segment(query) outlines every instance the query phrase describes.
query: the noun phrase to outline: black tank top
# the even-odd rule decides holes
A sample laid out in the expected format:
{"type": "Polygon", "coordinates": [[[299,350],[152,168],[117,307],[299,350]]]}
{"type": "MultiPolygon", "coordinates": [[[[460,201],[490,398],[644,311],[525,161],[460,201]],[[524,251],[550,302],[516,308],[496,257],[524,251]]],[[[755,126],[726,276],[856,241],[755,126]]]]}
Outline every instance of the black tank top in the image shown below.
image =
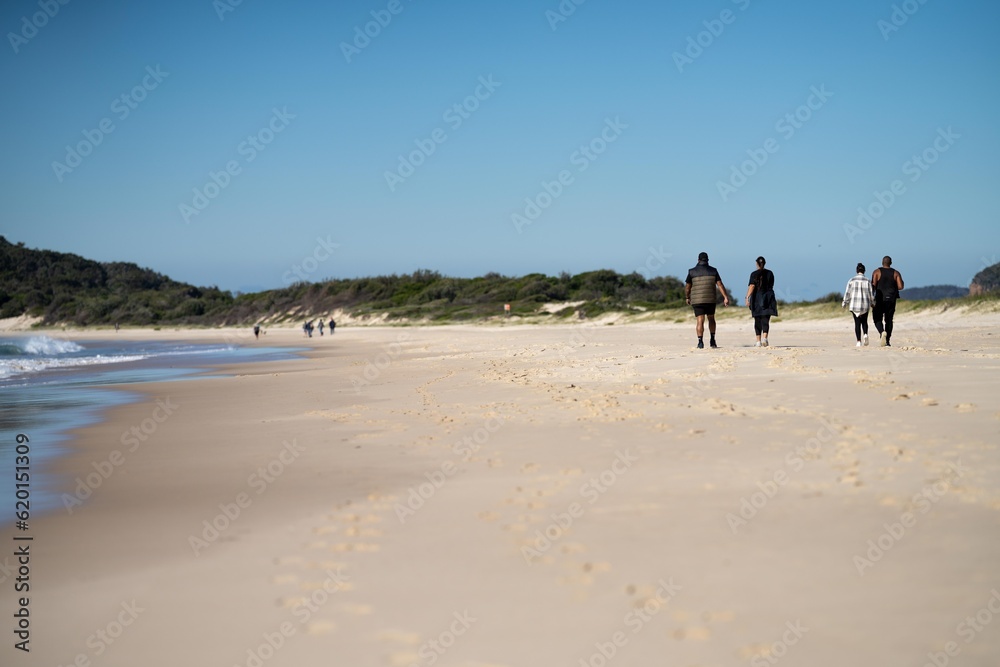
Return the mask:
{"type": "Polygon", "coordinates": [[[880,278],[876,287],[877,291],[881,293],[883,300],[888,301],[898,299],[899,295],[896,280],[896,271],[891,268],[880,267],[880,278]]]}

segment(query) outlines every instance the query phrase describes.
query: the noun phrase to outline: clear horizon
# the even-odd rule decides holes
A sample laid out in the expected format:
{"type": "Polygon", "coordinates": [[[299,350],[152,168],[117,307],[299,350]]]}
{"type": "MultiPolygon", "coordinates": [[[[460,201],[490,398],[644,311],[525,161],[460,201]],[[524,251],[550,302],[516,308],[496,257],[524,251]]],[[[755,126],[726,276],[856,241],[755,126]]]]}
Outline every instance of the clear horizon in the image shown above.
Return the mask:
{"type": "Polygon", "coordinates": [[[37,0],[7,4],[0,11],[5,43],[0,69],[8,101],[0,233],[14,243],[106,261],[133,262],[184,282],[242,292],[279,288],[301,278],[312,281],[432,270],[453,277],[574,273],[602,269],[682,278],[703,249],[737,296],[761,253],[790,300],[815,298],[843,288],[858,260],[873,270],[888,253],[910,287],[967,284],[978,271],[1000,260],[1000,195],[995,188],[1000,132],[996,126],[999,6],[980,0],[825,4],[723,0],[712,3],[511,2],[501,6],[385,0],[274,5],[223,0],[142,6],[37,0]]]}

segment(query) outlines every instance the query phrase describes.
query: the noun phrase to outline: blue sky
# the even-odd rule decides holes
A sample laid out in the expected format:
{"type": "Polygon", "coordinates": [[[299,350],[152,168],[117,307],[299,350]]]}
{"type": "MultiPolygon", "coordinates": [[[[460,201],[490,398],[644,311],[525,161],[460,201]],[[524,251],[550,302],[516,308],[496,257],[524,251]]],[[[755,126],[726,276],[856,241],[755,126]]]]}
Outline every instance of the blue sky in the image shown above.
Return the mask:
{"type": "Polygon", "coordinates": [[[910,285],[963,284],[1000,253],[1000,130],[997,126],[1000,5],[982,0],[808,3],[785,0],[718,0],[707,2],[514,1],[503,3],[414,0],[346,0],[338,3],[208,0],[150,3],[16,0],[0,8],[0,69],[4,106],[0,233],[10,240],[102,260],[132,261],[188,282],[245,291],[283,286],[300,277],[317,280],[431,269],[457,276],[608,269],[683,276],[703,249],[739,295],[758,253],[765,255],[785,296],[808,299],[842,288],[859,260],[873,267],[888,252],[910,285]]]}

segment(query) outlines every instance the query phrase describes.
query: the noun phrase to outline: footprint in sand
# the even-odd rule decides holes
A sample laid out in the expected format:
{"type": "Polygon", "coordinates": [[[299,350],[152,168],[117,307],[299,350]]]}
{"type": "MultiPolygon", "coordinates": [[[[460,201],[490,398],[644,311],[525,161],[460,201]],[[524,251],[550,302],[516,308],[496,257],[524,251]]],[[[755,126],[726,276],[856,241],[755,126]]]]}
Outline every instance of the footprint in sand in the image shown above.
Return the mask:
{"type": "Polygon", "coordinates": [[[339,608],[346,613],[357,616],[371,615],[374,611],[374,607],[369,604],[342,604],[339,608]]]}
{"type": "Polygon", "coordinates": [[[680,641],[688,640],[695,641],[708,641],[711,636],[711,631],[709,628],[700,626],[693,626],[691,627],[677,628],[670,634],[674,639],[680,641]]]}
{"type": "Polygon", "coordinates": [[[328,635],[335,631],[337,626],[334,622],[326,620],[321,620],[312,622],[307,625],[306,632],[309,635],[328,635]]]}
{"type": "Polygon", "coordinates": [[[349,552],[366,553],[376,552],[380,550],[380,545],[373,543],[338,543],[329,547],[330,551],[337,553],[345,553],[349,552]]]}
{"type": "Polygon", "coordinates": [[[755,658],[762,658],[770,661],[771,653],[771,645],[767,644],[751,644],[740,648],[739,653],[741,659],[746,660],[752,660],[755,658]]]}
{"type": "Polygon", "coordinates": [[[389,664],[398,667],[406,667],[418,663],[422,660],[414,648],[421,643],[421,635],[416,632],[410,632],[395,630],[384,630],[376,635],[376,639],[381,642],[396,645],[390,649],[387,657],[389,664]]]}
{"type": "MultiPolygon", "coordinates": [[[[376,540],[382,536],[383,530],[378,525],[384,523],[384,515],[392,511],[393,495],[372,493],[360,501],[346,501],[331,513],[318,518],[317,525],[303,527],[302,544],[305,549],[339,553],[345,556],[345,561],[318,558],[311,560],[301,555],[287,555],[274,558],[275,565],[286,570],[278,573],[271,580],[278,586],[295,586],[295,593],[284,595],[278,599],[278,605],[292,611],[307,605],[355,590],[355,584],[348,572],[352,564],[365,558],[365,554],[378,551],[381,547],[376,540]],[[323,540],[307,539],[314,535],[340,534],[341,541],[331,543],[323,540]]],[[[308,620],[303,629],[305,635],[319,637],[333,634],[338,630],[337,614],[359,617],[373,614],[373,607],[360,601],[353,601],[348,598],[337,598],[337,605],[332,604],[308,620]]]]}

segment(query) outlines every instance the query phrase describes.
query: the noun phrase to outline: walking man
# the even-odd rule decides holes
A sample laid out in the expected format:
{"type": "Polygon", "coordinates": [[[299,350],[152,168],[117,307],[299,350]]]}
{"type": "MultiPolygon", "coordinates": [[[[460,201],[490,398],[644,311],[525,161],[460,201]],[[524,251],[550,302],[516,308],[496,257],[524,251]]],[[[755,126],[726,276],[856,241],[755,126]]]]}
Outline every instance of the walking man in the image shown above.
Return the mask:
{"type": "Polygon", "coordinates": [[[893,318],[900,291],[904,289],[904,283],[900,273],[891,267],[892,261],[891,256],[885,255],[882,261],[882,266],[873,272],[871,281],[875,296],[875,301],[872,308],[874,325],[880,335],[880,346],[891,346],[891,337],[893,329],[893,318]]]}
{"type": "Polygon", "coordinates": [[[698,338],[697,349],[704,349],[703,339],[705,320],[707,316],[710,335],[710,348],[717,348],[715,337],[716,329],[715,313],[717,302],[717,295],[716,288],[721,291],[725,307],[729,305],[729,297],[717,269],[709,265],[707,252],[700,252],[697,265],[689,270],[685,283],[685,295],[687,304],[692,306],[696,319],[696,333],[698,338]]]}

